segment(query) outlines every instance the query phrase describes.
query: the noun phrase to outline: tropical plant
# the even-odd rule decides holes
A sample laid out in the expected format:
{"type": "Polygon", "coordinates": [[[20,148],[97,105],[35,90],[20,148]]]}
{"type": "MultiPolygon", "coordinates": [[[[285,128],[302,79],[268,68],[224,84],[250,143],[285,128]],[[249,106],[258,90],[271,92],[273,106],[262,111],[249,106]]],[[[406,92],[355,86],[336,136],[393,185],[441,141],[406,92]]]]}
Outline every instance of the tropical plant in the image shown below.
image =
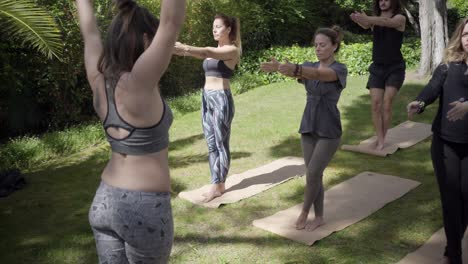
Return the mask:
{"type": "Polygon", "coordinates": [[[60,31],[52,16],[51,16],[43,9],[30,0],[0,0],[0,32],[10,38],[21,41],[21,45],[27,45],[35,49],[44,54],[49,58],[55,57],[59,59],[62,57],[63,43],[60,31]]]}

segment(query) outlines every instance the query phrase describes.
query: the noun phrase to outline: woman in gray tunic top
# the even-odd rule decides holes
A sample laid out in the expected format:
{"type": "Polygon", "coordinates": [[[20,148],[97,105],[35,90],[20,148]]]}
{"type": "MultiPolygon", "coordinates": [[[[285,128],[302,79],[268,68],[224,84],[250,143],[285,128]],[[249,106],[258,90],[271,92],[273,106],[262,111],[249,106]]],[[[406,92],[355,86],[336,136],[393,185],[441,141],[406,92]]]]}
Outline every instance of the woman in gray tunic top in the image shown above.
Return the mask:
{"type": "Polygon", "coordinates": [[[317,30],[314,37],[315,52],[319,61],[314,63],[306,62],[301,65],[288,63],[290,62],[280,63],[273,57],[270,62],[262,63],[261,70],[268,72],[279,72],[284,75],[297,78],[304,84],[307,92],[307,102],[302,119],[299,131],[301,135],[301,142],[305,163],[307,168],[306,175],[306,187],[302,211],[296,222],[296,229],[306,229],[311,231],[324,224],[323,211],[324,192],[322,179],[324,170],[337,150],[339,145],[342,132],[339,112],[337,105],[341,92],[346,87],[347,69],[344,64],[335,61],[335,55],[339,50],[342,37],[340,28],[336,26],[332,28],[322,28],[317,30]],[[307,218],[312,204],[314,204],[315,219],[308,223],[307,218]]]}

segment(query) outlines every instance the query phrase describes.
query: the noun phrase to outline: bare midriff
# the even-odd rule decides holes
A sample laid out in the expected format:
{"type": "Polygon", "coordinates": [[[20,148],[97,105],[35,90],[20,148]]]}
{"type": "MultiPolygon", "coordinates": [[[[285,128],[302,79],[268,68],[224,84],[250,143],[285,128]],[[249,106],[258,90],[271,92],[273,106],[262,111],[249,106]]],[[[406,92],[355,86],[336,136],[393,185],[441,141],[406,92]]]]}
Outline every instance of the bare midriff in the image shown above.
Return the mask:
{"type": "Polygon", "coordinates": [[[221,78],[217,77],[213,77],[207,76],[205,80],[205,84],[204,89],[207,90],[226,90],[230,89],[230,80],[228,79],[221,78]]]}
{"type": "Polygon", "coordinates": [[[112,152],[111,157],[102,174],[102,180],[107,184],[116,187],[129,190],[151,192],[170,192],[170,178],[168,162],[168,149],[166,148],[158,152],[145,155],[128,155],[112,152]]]}

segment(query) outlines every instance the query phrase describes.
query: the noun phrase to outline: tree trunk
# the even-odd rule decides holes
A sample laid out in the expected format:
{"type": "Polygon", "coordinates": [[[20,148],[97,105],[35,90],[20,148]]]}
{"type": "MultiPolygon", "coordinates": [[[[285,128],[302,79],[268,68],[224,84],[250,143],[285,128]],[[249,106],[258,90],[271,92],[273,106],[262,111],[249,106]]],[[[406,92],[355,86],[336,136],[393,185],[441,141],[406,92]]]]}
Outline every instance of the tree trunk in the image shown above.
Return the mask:
{"type": "Polygon", "coordinates": [[[421,59],[419,71],[419,75],[424,75],[432,73],[435,68],[442,62],[443,57],[443,53],[448,41],[447,30],[447,15],[446,0],[420,0],[419,3],[420,18],[421,34],[421,59]]]}
{"type": "Polygon", "coordinates": [[[420,30],[419,26],[417,22],[412,15],[410,11],[406,8],[404,8],[404,10],[408,18],[409,22],[413,28],[415,32],[419,37],[420,34],[420,30]]]}

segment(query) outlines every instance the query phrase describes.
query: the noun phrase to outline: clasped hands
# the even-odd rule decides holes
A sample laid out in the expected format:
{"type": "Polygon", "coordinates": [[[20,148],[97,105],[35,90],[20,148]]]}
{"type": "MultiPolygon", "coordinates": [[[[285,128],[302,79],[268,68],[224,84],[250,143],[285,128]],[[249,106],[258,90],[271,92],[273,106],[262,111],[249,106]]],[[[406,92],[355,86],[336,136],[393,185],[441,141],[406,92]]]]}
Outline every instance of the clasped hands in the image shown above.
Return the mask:
{"type": "Polygon", "coordinates": [[[366,13],[362,11],[363,12],[359,12],[355,11],[350,15],[351,20],[359,24],[369,23],[368,22],[368,17],[366,13]]]}

